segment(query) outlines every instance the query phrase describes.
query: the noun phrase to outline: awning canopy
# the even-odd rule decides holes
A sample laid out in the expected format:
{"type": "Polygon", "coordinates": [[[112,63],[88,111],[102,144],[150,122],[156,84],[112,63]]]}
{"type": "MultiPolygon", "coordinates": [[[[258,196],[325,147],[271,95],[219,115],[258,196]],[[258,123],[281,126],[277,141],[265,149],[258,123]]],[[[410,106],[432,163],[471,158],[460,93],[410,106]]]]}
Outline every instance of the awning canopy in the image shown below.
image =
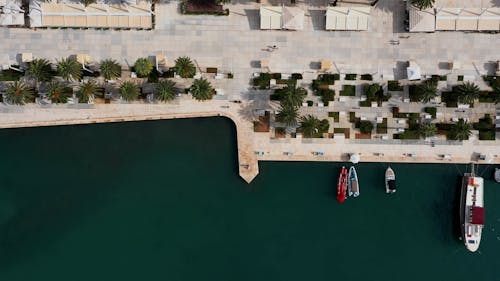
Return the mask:
{"type": "Polygon", "coordinates": [[[436,30],[477,31],[496,31],[500,30],[500,8],[436,8],[436,30]]]}
{"type": "Polygon", "coordinates": [[[282,28],[284,29],[295,30],[303,30],[304,18],[304,12],[302,9],[295,7],[283,7],[282,20],[283,24],[282,28]]]}
{"type": "Polygon", "coordinates": [[[8,2],[6,1],[1,10],[0,17],[0,26],[6,26],[23,25],[25,24],[24,19],[24,12],[21,8],[19,3],[15,1],[10,1],[8,2]]]}
{"type": "Polygon", "coordinates": [[[371,7],[328,7],[326,14],[326,30],[368,30],[368,26],[371,7]]]}
{"type": "Polygon", "coordinates": [[[434,9],[430,9],[420,10],[412,5],[410,5],[408,9],[409,13],[409,32],[435,32],[435,14],[434,9]]]}
{"type": "Polygon", "coordinates": [[[298,30],[302,30],[304,22],[304,12],[302,9],[295,7],[266,6],[260,8],[260,29],[279,29],[298,30]]]}
{"type": "Polygon", "coordinates": [[[360,159],[360,155],[356,153],[352,154],[350,156],[350,162],[354,164],[355,164],[359,163],[360,159]]]}
{"type": "Polygon", "coordinates": [[[421,78],[421,71],[419,66],[414,62],[410,61],[409,65],[407,68],[407,74],[408,80],[420,80],[421,78]]]}
{"type": "Polygon", "coordinates": [[[0,26],[14,26],[23,25],[25,24],[24,19],[24,14],[20,14],[18,13],[16,14],[0,14],[0,26]]]}
{"type": "Polygon", "coordinates": [[[37,27],[41,26],[48,27],[79,27],[124,28],[152,28],[152,13],[150,4],[141,4],[125,6],[101,4],[92,4],[86,7],[81,4],[47,3],[36,3],[32,8],[30,4],[30,27],[37,27]]]}
{"type": "Polygon", "coordinates": [[[281,29],[281,23],[282,7],[276,6],[270,6],[266,7],[260,7],[260,28],[263,29],[281,29]]]}

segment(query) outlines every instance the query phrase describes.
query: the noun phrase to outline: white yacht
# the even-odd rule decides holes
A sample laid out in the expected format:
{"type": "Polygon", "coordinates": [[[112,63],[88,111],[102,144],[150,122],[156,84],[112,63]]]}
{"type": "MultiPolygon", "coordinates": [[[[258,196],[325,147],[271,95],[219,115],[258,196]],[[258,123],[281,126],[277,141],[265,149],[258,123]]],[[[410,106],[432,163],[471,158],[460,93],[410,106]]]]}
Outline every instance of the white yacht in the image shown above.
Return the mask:
{"type": "Polygon", "coordinates": [[[474,169],[473,167],[471,173],[465,173],[462,182],[460,215],[462,234],[462,239],[467,249],[472,252],[476,252],[479,247],[481,239],[482,231],[484,224],[484,197],[483,178],[475,176],[474,169]]]}

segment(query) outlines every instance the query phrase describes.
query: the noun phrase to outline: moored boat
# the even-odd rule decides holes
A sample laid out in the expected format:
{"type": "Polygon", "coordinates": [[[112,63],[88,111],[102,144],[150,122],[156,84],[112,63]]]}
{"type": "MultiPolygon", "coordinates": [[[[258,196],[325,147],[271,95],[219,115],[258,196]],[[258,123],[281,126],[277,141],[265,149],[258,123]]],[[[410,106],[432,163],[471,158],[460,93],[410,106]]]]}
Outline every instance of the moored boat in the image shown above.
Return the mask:
{"type": "Polygon", "coordinates": [[[359,184],[357,175],[356,170],[354,166],[351,166],[349,170],[348,177],[348,183],[347,181],[348,188],[348,192],[349,196],[357,197],[360,193],[359,188],[359,184]]]}
{"type": "Polygon", "coordinates": [[[499,168],[495,168],[494,177],[494,178],[496,182],[500,182],[500,170],[499,168]]]}
{"type": "Polygon", "coordinates": [[[347,185],[347,168],[346,170],[345,166],[342,166],[338,179],[337,188],[337,195],[336,197],[338,202],[341,203],[346,199],[347,185]]]}
{"type": "Polygon", "coordinates": [[[396,181],[395,174],[391,167],[389,166],[386,171],[385,174],[385,179],[386,193],[395,193],[396,191],[396,181]]]}
{"type": "Polygon", "coordinates": [[[482,231],[484,224],[484,203],[483,178],[475,176],[474,169],[473,167],[471,173],[465,173],[462,180],[461,194],[460,217],[461,223],[462,239],[467,249],[472,252],[476,252],[479,247],[481,239],[482,231]]]}

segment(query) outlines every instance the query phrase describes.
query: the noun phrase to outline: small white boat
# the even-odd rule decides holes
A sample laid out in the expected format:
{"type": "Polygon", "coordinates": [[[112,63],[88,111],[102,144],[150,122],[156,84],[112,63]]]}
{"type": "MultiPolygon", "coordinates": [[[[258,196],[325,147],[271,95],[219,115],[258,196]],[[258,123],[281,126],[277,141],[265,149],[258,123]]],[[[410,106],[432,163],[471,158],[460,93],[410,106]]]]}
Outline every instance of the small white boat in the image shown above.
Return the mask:
{"type": "Polygon", "coordinates": [[[350,167],[348,175],[348,192],[349,196],[358,197],[360,193],[359,188],[359,184],[357,175],[356,170],[354,166],[350,167]]]}
{"type": "Polygon", "coordinates": [[[385,173],[385,177],[386,193],[395,193],[396,191],[396,180],[394,171],[392,170],[390,166],[389,166],[386,171],[385,173]]]}
{"type": "Polygon", "coordinates": [[[496,182],[500,182],[500,168],[495,168],[494,177],[494,178],[496,182]]]}

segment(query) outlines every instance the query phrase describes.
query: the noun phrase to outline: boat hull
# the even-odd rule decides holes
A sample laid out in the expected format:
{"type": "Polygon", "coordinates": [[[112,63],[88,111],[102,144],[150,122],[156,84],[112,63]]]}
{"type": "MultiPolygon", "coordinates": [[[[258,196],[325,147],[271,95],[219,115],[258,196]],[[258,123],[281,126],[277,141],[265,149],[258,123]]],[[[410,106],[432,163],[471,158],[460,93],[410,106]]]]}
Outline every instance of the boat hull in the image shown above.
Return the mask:
{"type": "Polygon", "coordinates": [[[345,201],[347,193],[347,169],[343,166],[341,170],[338,178],[337,187],[337,195],[336,197],[338,202],[341,203],[345,201]]]}
{"type": "Polygon", "coordinates": [[[357,197],[360,195],[359,184],[359,183],[356,170],[354,167],[350,167],[348,177],[348,190],[349,196],[357,197]]]}
{"type": "Polygon", "coordinates": [[[483,198],[483,179],[479,177],[475,177],[473,174],[465,173],[462,179],[460,203],[460,216],[461,234],[464,244],[469,251],[473,252],[477,251],[480,245],[483,225],[483,221],[473,221],[478,219],[477,211],[481,211],[482,220],[484,220],[484,213],[483,209],[484,205],[483,198]]]}
{"type": "Polygon", "coordinates": [[[386,193],[391,194],[389,193],[394,193],[396,192],[395,181],[395,174],[392,168],[388,167],[385,174],[385,179],[386,193]]]}

